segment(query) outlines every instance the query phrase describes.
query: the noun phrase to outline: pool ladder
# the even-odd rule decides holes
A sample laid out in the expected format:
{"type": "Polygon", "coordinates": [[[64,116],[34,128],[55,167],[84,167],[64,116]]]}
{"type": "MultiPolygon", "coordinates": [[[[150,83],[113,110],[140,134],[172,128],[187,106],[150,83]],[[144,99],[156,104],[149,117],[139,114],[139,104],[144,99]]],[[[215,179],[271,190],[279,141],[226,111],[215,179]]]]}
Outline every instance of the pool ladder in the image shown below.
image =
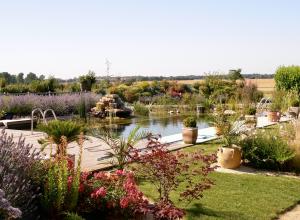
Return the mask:
{"type": "Polygon", "coordinates": [[[31,134],[33,134],[33,126],[34,116],[35,112],[39,112],[42,116],[43,123],[47,124],[46,115],[49,111],[51,112],[54,117],[55,120],[57,120],[56,114],[55,113],[53,109],[47,109],[44,111],[43,112],[41,108],[37,108],[33,110],[32,109],[31,116],[31,134]]]}

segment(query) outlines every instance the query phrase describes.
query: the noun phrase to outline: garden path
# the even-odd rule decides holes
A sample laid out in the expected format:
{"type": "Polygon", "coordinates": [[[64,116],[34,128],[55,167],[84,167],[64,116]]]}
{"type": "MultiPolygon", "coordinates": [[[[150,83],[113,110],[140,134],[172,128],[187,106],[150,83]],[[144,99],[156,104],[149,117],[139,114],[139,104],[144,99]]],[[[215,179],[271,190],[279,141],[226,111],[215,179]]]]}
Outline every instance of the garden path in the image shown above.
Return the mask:
{"type": "Polygon", "coordinates": [[[279,220],[295,220],[300,219],[300,205],[296,205],[293,209],[285,213],[280,216],[279,215],[279,220]]]}

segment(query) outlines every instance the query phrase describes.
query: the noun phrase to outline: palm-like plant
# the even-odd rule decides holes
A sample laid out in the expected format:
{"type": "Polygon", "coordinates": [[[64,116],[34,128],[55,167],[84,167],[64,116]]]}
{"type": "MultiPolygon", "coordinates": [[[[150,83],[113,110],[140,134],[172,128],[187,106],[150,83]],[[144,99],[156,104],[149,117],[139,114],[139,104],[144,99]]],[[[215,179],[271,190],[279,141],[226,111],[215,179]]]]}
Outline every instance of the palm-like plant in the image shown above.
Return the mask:
{"type": "MultiPolygon", "coordinates": [[[[61,145],[62,140],[62,136],[66,138],[66,142],[69,143],[75,141],[77,141],[80,133],[83,132],[83,128],[80,124],[70,121],[64,121],[54,120],[52,121],[51,121],[46,124],[42,124],[37,127],[41,130],[45,132],[48,136],[46,139],[39,140],[40,144],[41,142],[44,148],[46,146],[51,143],[55,143],[57,146],[61,145]]],[[[58,146],[57,150],[57,154],[58,154],[62,151],[64,153],[66,149],[60,149],[58,146]]]]}
{"type": "Polygon", "coordinates": [[[244,122],[245,121],[239,121],[240,114],[228,115],[224,114],[224,106],[219,107],[215,114],[211,116],[211,120],[215,127],[218,127],[219,131],[219,135],[221,136],[222,142],[223,142],[225,146],[223,147],[232,147],[232,145],[237,143],[239,137],[238,133],[242,132],[241,131],[241,127],[243,126],[244,122]]]}
{"type": "Polygon", "coordinates": [[[147,138],[150,134],[149,132],[145,131],[140,131],[140,127],[138,126],[132,130],[127,138],[120,136],[107,130],[100,129],[96,130],[93,131],[93,136],[94,136],[100,139],[104,142],[110,147],[110,151],[107,152],[107,155],[112,158],[111,163],[111,164],[115,165],[118,169],[123,169],[128,161],[130,157],[130,149],[136,145],[137,143],[143,139],[147,138]]]}

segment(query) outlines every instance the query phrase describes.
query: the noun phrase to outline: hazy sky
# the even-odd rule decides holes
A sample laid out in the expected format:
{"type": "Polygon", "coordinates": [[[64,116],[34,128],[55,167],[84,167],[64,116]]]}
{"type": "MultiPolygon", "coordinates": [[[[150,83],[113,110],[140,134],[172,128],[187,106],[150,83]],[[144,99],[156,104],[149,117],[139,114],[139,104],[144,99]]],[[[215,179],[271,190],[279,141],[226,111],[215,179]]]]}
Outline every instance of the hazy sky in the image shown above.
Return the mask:
{"type": "Polygon", "coordinates": [[[216,71],[226,72],[231,68],[242,68],[244,73],[273,73],[279,65],[300,64],[300,0],[293,0],[167,0],[97,0],[93,1],[89,0],[0,0],[1,17],[0,22],[0,72],[5,71],[13,73],[24,72],[33,72],[47,75],[51,74],[63,78],[71,78],[87,72],[90,68],[100,75],[105,75],[105,59],[107,58],[112,62],[111,71],[112,75],[176,75],[199,74],[216,71]]]}

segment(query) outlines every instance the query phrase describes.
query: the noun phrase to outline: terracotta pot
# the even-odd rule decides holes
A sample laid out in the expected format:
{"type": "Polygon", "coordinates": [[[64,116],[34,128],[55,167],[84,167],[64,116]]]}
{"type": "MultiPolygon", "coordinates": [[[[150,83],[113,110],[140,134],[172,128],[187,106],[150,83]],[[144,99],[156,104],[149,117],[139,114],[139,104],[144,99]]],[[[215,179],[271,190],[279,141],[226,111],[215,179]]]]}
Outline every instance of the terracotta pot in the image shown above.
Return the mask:
{"type": "Polygon", "coordinates": [[[218,165],[224,168],[232,169],[237,168],[240,166],[241,162],[241,149],[238,147],[232,147],[228,148],[226,147],[222,147],[218,149],[217,156],[218,165]]]}
{"type": "Polygon", "coordinates": [[[182,129],[182,134],[184,143],[187,144],[195,144],[198,136],[198,130],[197,126],[196,128],[188,128],[186,127],[182,129]]]}
{"type": "Polygon", "coordinates": [[[280,112],[268,112],[268,120],[271,122],[278,122],[280,120],[281,114],[280,112]]]}

